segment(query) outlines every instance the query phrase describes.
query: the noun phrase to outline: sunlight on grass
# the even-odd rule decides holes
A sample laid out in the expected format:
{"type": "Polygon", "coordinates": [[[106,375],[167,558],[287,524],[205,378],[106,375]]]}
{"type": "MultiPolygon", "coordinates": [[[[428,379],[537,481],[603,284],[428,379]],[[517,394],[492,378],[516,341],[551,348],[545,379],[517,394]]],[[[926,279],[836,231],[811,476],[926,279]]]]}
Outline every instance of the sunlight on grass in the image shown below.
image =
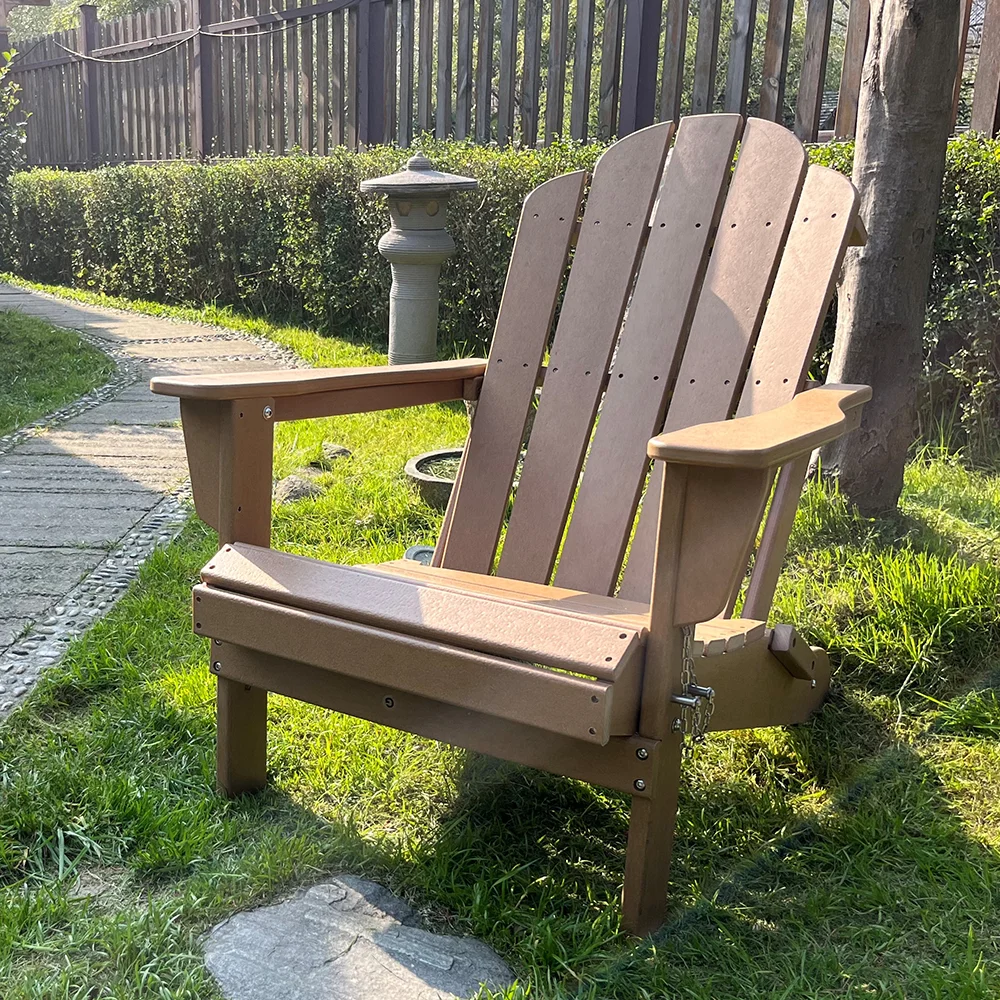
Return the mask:
{"type": "Polygon", "coordinates": [[[56,410],[106,382],[114,370],[113,362],[74,333],[60,329],[38,319],[13,311],[0,311],[0,436],[56,410]]]}
{"type": "MultiPolygon", "coordinates": [[[[619,934],[619,906],[628,814],[627,798],[274,696],[269,701],[269,788],[259,795],[227,802],[214,794],[214,688],[204,643],[191,633],[190,586],[217,547],[213,533],[193,519],[175,544],[153,555],[120,605],[71,647],[24,707],[0,727],[0,979],[2,998],[217,998],[202,962],[199,935],[224,916],[343,870],[374,878],[413,901],[433,928],[483,937],[511,962],[522,981],[504,1000],[641,1000],[645,998],[992,998],[1000,994],[999,923],[994,899],[1000,874],[1000,710],[994,686],[1000,676],[999,477],[929,449],[910,462],[900,516],[879,522],[858,519],[830,485],[810,484],[800,508],[774,614],[830,649],[836,672],[831,698],[808,726],[714,735],[684,765],[669,922],[654,939],[637,942],[619,934]]],[[[468,431],[464,406],[455,404],[278,426],[275,470],[283,476],[318,458],[324,440],[352,449],[320,478],[324,495],[275,510],[275,547],[347,562],[380,561],[436,536],[441,519],[403,479],[402,464],[416,452],[459,443],[468,431]]],[[[317,358],[357,358],[353,346],[297,332],[317,358]]]]}

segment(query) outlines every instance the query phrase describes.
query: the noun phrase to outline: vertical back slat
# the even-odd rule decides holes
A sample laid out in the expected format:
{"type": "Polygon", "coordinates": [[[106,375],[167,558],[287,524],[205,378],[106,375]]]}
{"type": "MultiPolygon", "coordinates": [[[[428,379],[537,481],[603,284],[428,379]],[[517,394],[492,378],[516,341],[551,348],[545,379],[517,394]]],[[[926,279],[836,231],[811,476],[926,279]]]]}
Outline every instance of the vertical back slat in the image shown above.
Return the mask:
{"type": "MultiPolygon", "coordinates": [[[[779,125],[751,118],[745,127],[738,160],[719,225],[719,229],[664,424],[666,431],[730,417],[740,390],[806,170],[806,152],[795,137],[779,125]]],[[[643,505],[619,594],[626,599],[648,600],[656,529],[656,502],[643,505]]],[[[662,474],[661,463],[655,464],[646,495],[658,498],[662,474]]]]}
{"type": "MultiPolygon", "coordinates": [[[[568,53],[568,27],[569,5],[568,0],[551,0],[548,70],[546,90],[545,140],[548,145],[556,135],[563,135],[566,86],[566,68],[568,53]]],[[[621,0],[612,0],[614,4],[621,0]]]]}
{"type": "Polygon", "coordinates": [[[457,48],[457,78],[455,138],[464,139],[470,135],[472,124],[473,74],[473,52],[474,0],[459,0],[457,48]]]}
{"type": "Polygon", "coordinates": [[[491,568],[505,512],[539,367],[548,339],[586,179],[584,171],[553,178],[533,191],[525,201],[501,303],[487,370],[464,458],[464,466],[447,515],[448,526],[435,554],[435,561],[449,568],[484,573],[491,568]]]}
{"type": "Polygon", "coordinates": [[[784,113],[784,93],[795,0],[770,0],[769,4],[759,111],[759,117],[771,121],[782,122],[784,113]]]}
{"type": "Polygon", "coordinates": [[[497,140],[502,145],[512,142],[514,129],[515,83],[517,48],[517,0],[501,0],[498,114],[497,119],[497,140]]]}
{"type": "Polygon", "coordinates": [[[707,113],[714,111],[719,36],[721,29],[721,19],[722,5],[721,0],[700,0],[691,106],[691,113],[695,115],[707,113]]]}
{"type": "Polygon", "coordinates": [[[431,130],[432,116],[431,99],[433,80],[434,27],[433,16],[433,0],[419,0],[419,12],[417,121],[418,131],[425,132],[431,130]]]}
{"type": "Polygon", "coordinates": [[[452,79],[454,12],[453,0],[438,0],[437,89],[437,96],[435,112],[435,133],[438,138],[447,138],[451,130],[452,96],[452,79]]]}
{"type": "Polygon", "coordinates": [[[851,0],[839,93],[835,130],[836,139],[848,139],[854,136],[856,126],[863,68],[869,29],[870,9],[869,0],[851,0]]]}
{"type": "Polygon", "coordinates": [[[598,136],[605,141],[616,135],[619,97],[622,51],[623,0],[607,0],[603,30],[601,52],[598,119],[598,136]]]}
{"type": "Polygon", "coordinates": [[[745,114],[746,110],[750,76],[752,69],[752,55],[757,13],[757,0],[735,0],[727,70],[727,81],[724,108],[727,113],[745,114]]]}
{"type": "Polygon", "coordinates": [[[550,578],[580,470],[639,255],[646,238],[648,220],[673,127],[667,122],[636,132],[607,150],[598,162],[584,215],[528,450],[497,571],[499,575],[544,584],[550,578]]]}
{"type": "Polygon", "coordinates": [[[803,52],[795,119],[795,133],[803,142],[816,142],[818,135],[832,23],[833,0],[809,0],[808,4],[803,52]]]}
{"type": "Polygon", "coordinates": [[[572,138],[581,141],[587,141],[589,128],[589,110],[591,79],[591,65],[594,35],[594,0],[577,0],[576,41],[574,53],[570,128],[572,138]]]}
{"type": "Polygon", "coordinates": [[[744,121],[737,115],[710,115],[682,118],[661,185],[647,243],[604,398],[554,580],[558,586],[605,594],[614,592],[648,466],[645,446],[662,424],[668,395],[672,387],[704,274],[712,234],[718,222],[731,172],[730,166],[744,121]]]}
{"type": "MultiPolygon", "coordinates": [[[[846,177],[826,168],[814,166],[809,169],[775,281],[736,415],[745,416],[769,410],[788,402],[803,387],[858,214],[859,196],[846,177]]],[[[777,581],[809,457],[783,472],[787,485],[779,481],[755,563],[743,611],[744,616],[766,618],[777,581]]]]}
{"type": "Polygon", "coordinates": [[[689,8],[689,0],[669,0],[665,23],[663,65],[660,110],[660,121],[677,121],[680,117],[684,78],[684,66],[689,8]]]}
{"type": "Polygon", "coordinates": [[[495,11],[494,0],[480,0],[480,7],[476,78],[476,118],[475,129],[476,141],[484,144],[489,142],[493,136],[492,119],[493,55],[494,43],[494,21],[495,11]]]}
{"type": "Polygon", "coordinates": [[[539,120],[539,105],[541,89],[541,58],[542,4],[541,0],[525,0],[524,50],[521,86],[521,145],[532,148],[537,144],[539,120]]]}

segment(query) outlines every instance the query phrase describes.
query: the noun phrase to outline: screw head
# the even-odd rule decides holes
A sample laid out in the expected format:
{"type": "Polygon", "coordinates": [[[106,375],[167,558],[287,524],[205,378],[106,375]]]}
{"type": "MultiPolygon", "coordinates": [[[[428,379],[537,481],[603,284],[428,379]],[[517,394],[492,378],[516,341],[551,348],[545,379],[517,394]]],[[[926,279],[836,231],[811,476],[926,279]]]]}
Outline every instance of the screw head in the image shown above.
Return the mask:
{"type": "Polygon", "coordinates": [[[644,791],[646,787],[646,782],[642,779],[636,779],[634,782],[634,787],[638,792],[644,791]]]}
{"type": "Polygon", "coordinates": [[[812,679],[811,684],[811,688],[815,689],[817,685],[816,679],[812,679]]]}
{"type": "Polygon", "coordinates": [[[221,661],[216,661],[212,663],[211,669],[213,673],[218,673],[221,669],[221,661]]]}
{"type": "Polygon", "coordinates": [[[386,697],[384,700],[385,707],[390,709],[394,707],[394,699],[391,697],[386,697]]]}
{"type": "Polygon", "coordinates": [[[268,405],[263,408],[263,415],[264,419],[268,420],[272,418],[273,414],[272,406],[268,405]]]}
{"type": "Polygon", "coordinates": [[[640,760],[644,760],[648,759],[649,754],[647,748],[641,747],[636,750],[636,757],[640,760]]]}

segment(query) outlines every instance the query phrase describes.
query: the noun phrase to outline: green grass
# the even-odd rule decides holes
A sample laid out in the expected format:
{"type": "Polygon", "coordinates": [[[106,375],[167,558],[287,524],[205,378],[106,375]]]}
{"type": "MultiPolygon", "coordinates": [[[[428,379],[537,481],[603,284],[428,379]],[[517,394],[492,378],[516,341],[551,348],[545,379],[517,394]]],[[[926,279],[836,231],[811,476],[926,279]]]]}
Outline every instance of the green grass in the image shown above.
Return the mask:
{"type": "Polygon", "coordinates": [[[0,311],[0,437],[68,403],[105,382],[114,370],[112,361],[73,333],[15,311],[0,311]]]}
{"type": "MultiPolygon", "coordinates": [[[[862,522],[830,488],[811,485],[800,510],[775,613],[830,647],[837,669],[832,697],[808,726],[717,735],[698,748],[684,772],[670,918],[662,933],[639,943],[618,933],[618,906],[629,805],[623,796],[479,756],[277,697],[270,702],[269,788],[260,795],[227,802],[213,795],[213,685],[204,644],[191,633],[189,587],[216,547],[212,533],[193,520],[176,543],[153,557],[121,604],[70,648],[23,708],[0,728],[0,993],[5,999],[217,997],[200,957],[199,934],[219,918],[342,870],[372,876],[413,900],[434,927],[484,937],[512,963],[522,983],[509,997],[602,1000],[657,998],[986,998],[1000,995],[1000,915],[993,898],[1000,884],[1000,706],[993,686],[1000,674],[1000,477],[929,450],[910,462],[900,517],[890,521],[862,522]]],[[[324,476],[325,494],[276,512],[275,547],[351,562],[387,559],[435,535],[441,516],[423,505],[400,475],[404,457],[463,439],[467,422],[462,407],[440,407],[278,426],[276,466],[280,475],[315,457],[324,438],[354,450],[324,476]]]]}

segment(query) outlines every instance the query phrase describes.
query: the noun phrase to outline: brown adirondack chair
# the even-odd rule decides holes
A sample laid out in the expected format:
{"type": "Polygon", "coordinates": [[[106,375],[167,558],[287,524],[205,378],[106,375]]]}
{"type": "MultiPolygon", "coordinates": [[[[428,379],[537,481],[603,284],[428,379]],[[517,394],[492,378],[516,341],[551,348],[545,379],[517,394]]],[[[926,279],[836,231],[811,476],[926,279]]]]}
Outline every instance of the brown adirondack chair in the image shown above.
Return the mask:
{"type": "Polygon", "coordinates": [[[765,625],[811,450],[857,426],[868,387],[828,386],[801,391],[845,250],[865,238],[852,183],[829,169],[808,166],[802,144],[778,124],[713,114],[650,127],[618,142],[600,157],[581,219],[585,173],[563,175],[540,186],[526,198],[488,361],[154,379],[153,392],[179,396],[197,512],[219,531],[221,546],[194,590],[194,629],[211,639],[211,668],[218,678],[218,782],[233,795],[264,785],[267,690],[375,721],[631,794],[622,926],[639,934],[663,922],[685,734],[804,722],[821,702],[829,686],[829,659],[786,626],[765,625]],[[341,566],[269,550],[273,422],[462,399],[479,399],[456,487],[431,566],[402,561],[367,567],[341,566]],[[496,557],[528,415],[538,382],[542,390],[499,561],[496,557]],[[730,618],[773,489],[741,619],[730,618]],[[542,366],[570,248],[576,247],[548,365],[542,366]],[[622,568],[647,475],[650,479],[623,575],[622,568]]]}

